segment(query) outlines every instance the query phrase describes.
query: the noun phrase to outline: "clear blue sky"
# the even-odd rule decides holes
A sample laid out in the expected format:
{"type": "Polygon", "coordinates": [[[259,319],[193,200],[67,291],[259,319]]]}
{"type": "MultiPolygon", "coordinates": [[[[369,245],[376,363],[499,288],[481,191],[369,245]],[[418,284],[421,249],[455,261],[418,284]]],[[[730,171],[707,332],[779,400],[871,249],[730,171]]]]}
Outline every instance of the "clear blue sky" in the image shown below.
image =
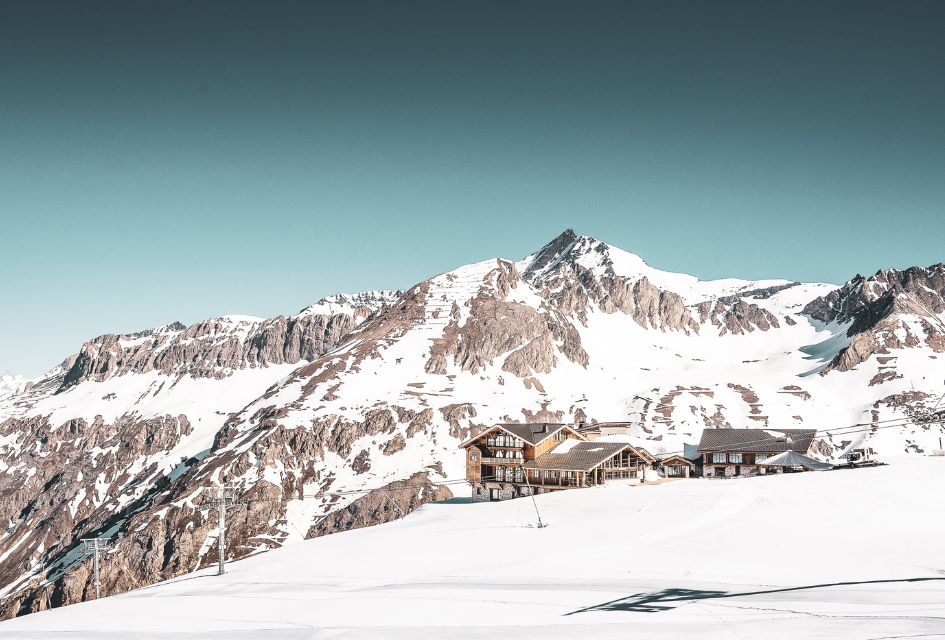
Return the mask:
{"type": "Polygon", "coordinates": [[[0,370],[38,375],[95,335],[231,313],[267,316],[296,311],[326,293],[377,288],[401,288],[463,263],[494,256],[523,257],[569,226],[639,254],[654,266],[711,277],[773,277],[836,282],[883,267],[933,264],[945,259],[945,82],[945,7],[942,2],[613,2],[487,2],[57,3],[0,1],[0,251],[4,267],[0,295],[0,370]]]}

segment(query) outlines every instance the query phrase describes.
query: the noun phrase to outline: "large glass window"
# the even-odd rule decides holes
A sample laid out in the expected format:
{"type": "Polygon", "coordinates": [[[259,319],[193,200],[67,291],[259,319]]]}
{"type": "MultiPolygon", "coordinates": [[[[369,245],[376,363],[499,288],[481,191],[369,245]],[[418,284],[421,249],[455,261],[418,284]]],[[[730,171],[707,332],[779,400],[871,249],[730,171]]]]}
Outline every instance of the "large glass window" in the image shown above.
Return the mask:
{"type": "Polygon", "coordinates": [[[726,463],[726,453],[713,453],[713,457],[712,459],[713,463],[726,463]]]}
{"type": "Polygon", "coordinates": [[[768,454],[764,453],[756,453],[755,456],[755,464],[760,463],[765,461],[769,456],[768,454]]]}
{"type": "Polygon", "coordinates": [[[743,457],[741,453],[729,453],[729,462],[738,464],[742,463],[742,459],[743,457]]]}

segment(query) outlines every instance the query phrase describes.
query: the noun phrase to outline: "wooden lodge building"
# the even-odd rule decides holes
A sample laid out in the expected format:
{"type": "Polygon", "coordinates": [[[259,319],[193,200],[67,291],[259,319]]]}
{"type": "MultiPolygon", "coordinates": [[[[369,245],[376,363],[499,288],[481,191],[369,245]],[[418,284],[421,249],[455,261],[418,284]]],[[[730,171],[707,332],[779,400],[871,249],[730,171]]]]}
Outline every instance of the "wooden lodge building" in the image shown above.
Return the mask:
{"type": "Polygon", "coordinates": [[[472,485],[474,501],[499,500],[551,491],[596,485],[610,479],[643,477],[644,470],[657,460],[646,450],[636,448],[626,443],[590,441],[570,425],[545,423],[529,424],[514,423],[495,425],[461,444],[466,451],[466,479],[472,485]]]}
{"type": "Polygon", "coordinates": [[[743,476],[785,471],[785,465],[768,464],[769,458],[773,462],[783,454],[791,452],[800,456],[792,456],[793,461],[803,459],[809,461],[809,468],[814,468],[821,463],[807,457],[817,432],[813,429],[704,429],[698,449],[701,459],[704,477],[722,477],[743,476]]]}

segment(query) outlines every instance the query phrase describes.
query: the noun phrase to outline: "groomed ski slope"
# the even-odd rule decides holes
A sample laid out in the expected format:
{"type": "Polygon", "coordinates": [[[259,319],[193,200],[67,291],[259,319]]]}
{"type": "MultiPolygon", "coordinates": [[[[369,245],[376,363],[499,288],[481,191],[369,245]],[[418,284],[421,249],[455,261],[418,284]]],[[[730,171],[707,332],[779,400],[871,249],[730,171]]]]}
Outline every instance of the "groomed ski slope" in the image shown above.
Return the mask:
{"type": "Polygon", "coordinates": [[[879,639],[945,635],[945,491],[945,459],[914,456],[890,459],[887,467],[730,480],[682,480],[644,488],[619,485],[540,496],[537,501],[548,527],[538,530],[532,500],[485,504],[430,504],[404,520],[309,541],[230,565],[225,578],[206,570],[139,591],[0,623],[0,637],[25,638],[490,638],[816,638],[879,639]]]}

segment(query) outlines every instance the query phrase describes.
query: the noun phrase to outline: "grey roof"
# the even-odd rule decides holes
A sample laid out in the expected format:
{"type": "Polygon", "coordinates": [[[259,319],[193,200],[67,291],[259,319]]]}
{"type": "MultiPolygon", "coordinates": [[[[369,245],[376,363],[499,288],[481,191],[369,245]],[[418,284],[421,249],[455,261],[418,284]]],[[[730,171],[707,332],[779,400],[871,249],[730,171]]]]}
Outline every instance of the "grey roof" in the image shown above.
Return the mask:
{"type": "Polygon", "coordinates": [[[776,466],[791,467],[800,466],[812,470],[828,470],[833,468],[833,464],[818,461],[804,455],[791,451],[786,451],[758,463],[759,466],[776,466]]]}
{"type": "Polygon", "coordinates": [[[499,427],[534,446],[538,444],[564,427],[569,427],[572,425],[560,423],[505,423],[494,425],[499,427]]]}
{"type": "MultiPolygon", "coordinates": [[[[523,467],[528,468],[582,471],[589,471],[629,446],[627,443],[616,443],[593,441],[580,441],[573,445],[564,453],[557,453],[553,450],[525,463],[523,467]]],[[[557,449],[562,446],[558,445],[557,449]]]]}
{"type": "Polygon", "coordinates": [[[730,451],[776,453],[787,451],[794,451],[800,453],[805,453],[809,450],[816,431],[812,429],[704,429],[700,442],[698,452],[726,452],[730,451]]]}

